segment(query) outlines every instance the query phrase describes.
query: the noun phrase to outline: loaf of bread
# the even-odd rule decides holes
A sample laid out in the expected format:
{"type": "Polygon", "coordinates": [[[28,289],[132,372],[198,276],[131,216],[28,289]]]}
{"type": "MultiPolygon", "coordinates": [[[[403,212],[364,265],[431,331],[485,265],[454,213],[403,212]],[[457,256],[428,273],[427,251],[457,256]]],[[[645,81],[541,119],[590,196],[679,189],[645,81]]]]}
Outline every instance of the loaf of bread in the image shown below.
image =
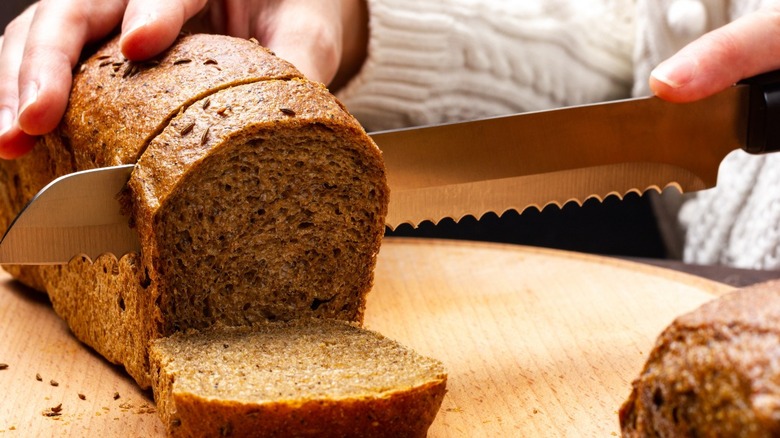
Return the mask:
{"type": "Polygon", "coordinates": [[[620,421],[623,437],[767,437],[780,435],[780,280],[748,287],[707,303],[694,311],[678,318],[661,334],[640,375],[634,382],[631,394],[620,410],[620,421]]]}
{"type": "Polygon", "coordinates": [[[166,427],[170,436],[257,436],[261,430],[263,436],[370,437],[401,437],[424,436],[442,401],[445,391],[446,376],[440,362],[423,357],[380,335],[342,321],[317,319],[270,323],[254,328],[213,328],[202,332],[179,334],[154,341],[150,358],[153,371],[155,394],[166,427]]]}
{"type": "MultiPolygon", "coordinates": [[[[266,327],[267,322],[314,318],[361,323],[382,236],[389,195],[381,153],[359,124],[323,85],[306,80],[294,67],[252,41],[216,35],[183,35],[169,50],[152,60],[139,63],[126,61],[115,38],[89,56],[75,69],[72,93],[64,119],[54,133],[41,137],[32,153],[22,159],[0,163],[0,227],[5,228],[33,195],[55,177],[78,170],[135,162],[136,166],[120,198],[142,243],[140,253],[101,256],[94,260],[76,256],[68,265],[49,267],[3,267],[24,283],[47,292],[56,312],[66,321],[75,335],[110,361],[122,365],[141,387],[163,385],[158,376],[178,374],[159,367],[160,352],[153,377],[148,353],[151,342],[185,331],[200,330],[211,334],[210,327],[266,327]]],[[[430,385],[421,390],[412,387],[389,394],[394,403],[418,404],[443,392],[443,386],[430,385]]],[[[177,399],[179,386],[161,390],[177,399]]],[[[170,351],[171,343],[161,343],[158,352],[170,351]]],[[[214,401],[221,410],[233,402],[214,401]]],[[[439,405],[425,417],[429,425],[439,405]]],[[[160,409],[163,419],[174,415],[160,409]]]]}
{"type": "Polygon", "coordinates": [[[124,364],[142,386],[149,386],[145,347],[151,339],[172,334],[180,328],[204,328],[218,321],[230,325],[308,316],[360,321],[384,227],[388,193],[381,154],[356,121],[322,85],[307,81],[290,65],[251,41],[221,36],[188,35],[159,58],[140,64],[130,63],[121,56],[116,39],[97,51],[77,69],[69,106],[59,130],[42,138],[31,155],[3,164],[11,193],[2,207],[5,225],[38,190],[55,177],[76,170],[137,162],[125,196],[143,251],[118,259],[108,256],[93,261],[76,258],[68,267],[30,268],[20,277],[49,292],[55,310],[69,323],[76,335],[112,361],[124,364]]]}

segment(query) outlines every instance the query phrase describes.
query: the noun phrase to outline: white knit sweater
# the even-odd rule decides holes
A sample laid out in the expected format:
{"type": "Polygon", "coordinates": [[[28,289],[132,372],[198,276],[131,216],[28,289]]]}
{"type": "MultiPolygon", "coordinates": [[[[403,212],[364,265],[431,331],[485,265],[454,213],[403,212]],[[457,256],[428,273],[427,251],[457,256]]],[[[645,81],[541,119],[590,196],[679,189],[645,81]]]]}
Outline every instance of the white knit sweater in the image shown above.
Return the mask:
{"type": "MultiPolygon", "coordinates": [[[[649,93],[647,82],[651,68],[696,37],[760,6],[760,0],[368,0],[370,15],[369,55],[360,73],[338,95],[369,131],[444,122],[607,100],[649,93]]],[[[758,157],[735,152],[724,162],[717,188],[685,199],[680,215],[684,238],[684,259],[696,263],[717,263],[756,268],[780,268],[780,154],[758,157]]],[[[664,225],[670,213],[676,217],[679,196],[665,194],[658,207],[659,218],[664,225]]],[[[673,248],[675,234],[668,233],[673,248]]]]}
{"type": "Polygon", "coordinates": [[[368,130],[374,130],[458,120],[617,98],[627,95],[632,83],[631,53],[633,44],[632,0],[369,0],[370,22],[369,55],[360,74],[338,95],[368,130]]]}

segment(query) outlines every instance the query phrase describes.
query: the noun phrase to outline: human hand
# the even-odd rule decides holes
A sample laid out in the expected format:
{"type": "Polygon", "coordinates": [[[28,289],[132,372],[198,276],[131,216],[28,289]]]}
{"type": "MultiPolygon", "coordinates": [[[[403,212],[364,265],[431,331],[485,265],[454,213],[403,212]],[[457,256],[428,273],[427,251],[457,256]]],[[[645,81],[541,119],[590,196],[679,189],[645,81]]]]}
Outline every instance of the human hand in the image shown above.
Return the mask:
{"type": "Polygon", "coordinates": [[[52,132],[65,112],[72,81],[72,71],[85,45],[103,39],[121,24],[120,44],[124,55],[131,60],[142,60],[155,56],[170,46],[182,29],[225,34],[246,38],[253,37],[281,57],[291,62],[307,77],[337,87],[344,84],[361,66],[365,56],[368,29],[365,0],[47,0],[41,0],[26,10],[7,27],[5,35],[0,36],[0,159],[11,159],[23,155],[34,146],[36,136],[52,132]]]}
{"type": "Polygon", "coordinates": [[[650,87],[654,94],[666,100],[677,102],[686,102],[700,99],[721,91],[743,79],[780,68],[780,1],[747,15],[711,32],[692,42],[670,58],[658,65],[651,74],[650,87]]]}

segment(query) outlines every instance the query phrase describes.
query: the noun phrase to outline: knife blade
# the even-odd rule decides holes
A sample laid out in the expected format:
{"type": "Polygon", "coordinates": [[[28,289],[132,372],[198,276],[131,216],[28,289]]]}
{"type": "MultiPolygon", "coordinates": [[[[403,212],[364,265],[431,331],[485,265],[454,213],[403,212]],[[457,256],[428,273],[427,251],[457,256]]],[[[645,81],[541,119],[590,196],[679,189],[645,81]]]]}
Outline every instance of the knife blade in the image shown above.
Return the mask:
{"type": "MultiPolygon", "coordinates": [[[[654,97],[637,98],[464,122],[371,133],[372,137],[383,153],[391,192],[387,222],[388,227],[452,218],[458,220],[469,214],[478,218],[489,212],[500,214],[509,210],[541,209],[550,204],[582,203],[588,199],[674,187],[684,192],[715,187],[719,165],[726,155],[739,148],[755,154],[780,150],[780,71],[755,77],[704,100],[683,104],[670,103],[654,97]]],[[[41,190],[16,218],[0,241],[0,264],[62,264],[83,253],[93,259],[103,253],[123,254],[140,250],[137,233],[128,226],[129,218],[122,215],[117,195],[129,178],[133,164],[82,171],[60,177],[41,190]]]]}
{"type": "Polygon", "coordinates": [[[141,250],[137,232],[129,227],[129,218],[121,213],[121,207],[117,197],[129,178],[134,165],[124,165],[113,167],[94,169],[68,174],[52,181],[33,198],[11,224],[0,242],[0,264],[27,264],[42,265],[67,263],[75,256],[86,255],[92,260],[104,253],[120,255],[141,250]]]}
{"type": "Polygon", "coordinates": [[[720,162],[732,151],[741,148],[751,153],[776,151],[780,145],[780,74],[774,72],[753,78],[704,100],[682,104],[668,102],[655,97],[639,98],[498,117],[474,121],[373,133],[372,137],[383,152],[391,192],[387,224],[392,229],[405,223],[415,226],[426,220],[435,223],[444,218],[460,219],[468,215],[478,218],[489,212],[501,214],[509,210],[541,209],[550,204],[561,206],[569,202],[581,203],[591,198],[603,199],[611,194],[621,197],[631,192],[642,193],[651,189],[660,191],[671,186],[685,192],[715,187],[720,162]]]}

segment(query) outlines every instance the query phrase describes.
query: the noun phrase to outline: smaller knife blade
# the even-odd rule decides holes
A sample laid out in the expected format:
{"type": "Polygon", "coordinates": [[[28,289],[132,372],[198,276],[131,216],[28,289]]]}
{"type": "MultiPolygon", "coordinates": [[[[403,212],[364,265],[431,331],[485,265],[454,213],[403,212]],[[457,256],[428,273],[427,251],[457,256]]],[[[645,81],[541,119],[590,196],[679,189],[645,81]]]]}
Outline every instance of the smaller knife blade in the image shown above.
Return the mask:
{"type": "Polygon", "coordinates": [[[129,217],[122,215],[118,195],[128,180],[135,165],[122,165],[111,167],[81,171],[66,175],[52,181],[33,198],[11,224],[0,242],[0,264],[20,264],[43,265],[67,263],[76,256],[84,255],[93,260],[103,253],[111,253],[119,257],[127,253],[140,251],[140,244],[137,232],[129,227],[129,217]]]}

